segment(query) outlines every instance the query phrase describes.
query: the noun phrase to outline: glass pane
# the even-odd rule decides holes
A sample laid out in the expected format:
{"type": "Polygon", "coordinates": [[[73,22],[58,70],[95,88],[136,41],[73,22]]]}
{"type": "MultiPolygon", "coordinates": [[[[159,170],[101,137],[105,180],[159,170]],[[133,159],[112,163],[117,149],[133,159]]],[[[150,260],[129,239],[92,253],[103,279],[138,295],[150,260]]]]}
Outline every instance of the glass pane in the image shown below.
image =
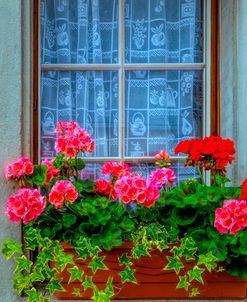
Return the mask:
{"type": "MultiPolygon", "coordinates": [[[[170,167],[175,173],[177,177],[176,181],[175,181],[174,185],[177,185],[183,182],[187,179],[192,178],[197,179],[199,182],[200,178],[199,173],[195,167],[184,167],[184,165],[182,161],[173,161],[170,167]]],[[[153,170],[158,169],[156,168],[158,167],[153,164],[146,164],[143,163],[139,164],[132,164],[131,166],[131,170],[136,173],[140,173],[142,175],[147,178],[153,170]]]]}
{"type": "Polygon", "coordinates": [[[97,63],[95,64],[106,63],[117,63],[118,59],[118,0],[89,0],[85,1],[79,0],[41,0],[40,16],[41,24],[41,63],[46,64],[50,63],[55,64],[68,64],[73,63],[84,64],[97,63]]]}
{"type": "MultiPolygon", "coordinates": [[[[192,178],[197,179],[199,182],[200,178],[200,177],[196,168],[194,167],[184,167],[184,165],[182,161],[174,161],[170,167],[175,173],[177,177],[176,181],[174,184],[176,185],[181,183],[187,179],[192,178]]],[[[101,178],[110,179],[110,176],[101,174],[100,171],[103,165],[103,163],[87,163],[85,168],[81,173],[81,178],[84,179],[90,178],[91,179],[101,178]]],[[[153,164],[149,164],[143,163],[136,164],[132,163],[130,164],[131,170],[132,172],[141,174],[143,177],[148,178],[151,172],[157,168],[158,167],[153,164]]]]}
{"type": "Polygon", "coordinates": [[[64,71],[49,71],[42,73],[41,80],[41,158],[55,156],[54,144],[55,138],[54,132],[55,126],[58,120],[68,121],[75,120],[82,128],[86,129],[95,141],[96,145],[96,151],[92,154],[87,152],[86,156],[118,156],[118,76],[116,71],[86,71],[82,72],[64,71]]]}
{"type": "Polygon", "coordinates": [[[125,51],[126,63],[197,63],[202,62],[203,58],[203,0],[125,0],[125,51]]]}
{"type": "Polygon", "coordinates": [[[142,70],[140,71],[130,71],[126,72],[125,77],[126,84],[125,89],[125,95],[126,99],[125,104],[125,155],[135,157],[152,156],[163,148],[173,156],[173,150],[177,143],[182,140],[202,136],[202,120],[203,100],[202,77],[202,71],[195,70],[160,71],[148,71],[142,70]]]}

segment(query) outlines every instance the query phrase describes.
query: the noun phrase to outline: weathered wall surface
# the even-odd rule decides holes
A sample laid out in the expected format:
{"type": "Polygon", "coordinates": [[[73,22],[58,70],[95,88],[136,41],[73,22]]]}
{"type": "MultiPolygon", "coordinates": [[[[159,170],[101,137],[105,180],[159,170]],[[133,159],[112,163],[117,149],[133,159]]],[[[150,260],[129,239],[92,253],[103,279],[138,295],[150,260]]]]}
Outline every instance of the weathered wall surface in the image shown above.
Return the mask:
{"type": "MultiPolygon", "coordinates": [[[[29,6],[31,1],[27,0],[22,1],[18,0],[0,0],[0,78],[0,244],[7,239],[13,239],[20,240],[21,236],[21,229],[9,222],[5,214],[3,214],[6,200],[11,193],[15,192],[16,189],[13,183],[7,183],[4,179],[4,167],[6,163],[25,155],[29,155],[30,149],[30,99],[30,59],[28,58],[30,54],[30,47],[29,43],[30,31],[29,25],[30,21],[29,10],[29,6]]],[[[13,265],[10,260],[8,263],[0,252],[0,302],[9,302],[22,301],[16,295],[14,290],[12,289],[13,265]]]]}
{"type": "Polygon", "coordinates": [[[247,20],[246,16],[247,8],[247,0],[241,0],[233,1],[223,0],[221,2],[221,86],[221,134],[225,137],[229,137],[234,139],[236,144],[237,152],[236,160],[231,170],[229,168],[229,175],[234,184],[241,184],[242,180],[247,177],[247,127],[246,123],[247,113],[247,76],[246,72],[247,68],[247,58],[246,54],[247,38],[247,20]]]}

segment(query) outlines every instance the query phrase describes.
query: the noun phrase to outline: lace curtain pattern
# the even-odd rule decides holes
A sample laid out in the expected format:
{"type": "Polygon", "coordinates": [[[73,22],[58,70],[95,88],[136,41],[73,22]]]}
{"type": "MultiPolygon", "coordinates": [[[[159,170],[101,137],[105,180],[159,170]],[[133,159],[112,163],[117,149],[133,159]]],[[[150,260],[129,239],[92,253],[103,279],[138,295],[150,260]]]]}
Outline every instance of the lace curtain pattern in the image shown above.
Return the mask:
{"type": "MultiPolygon", "coordinates": [[[[137,70],[125,70],[124,83],[124,101],[120,97],[122,87],[118,87],[120,74],[118,70],[64,71],[48,70],[41,73],[41,158],[54,156],[54,128],[58,120],[76,120],[80,126],[86,129],[94,139],[97,146],[93,156],[108,157],[120,157],[121,148],[119,123],[122,109],[124,108],[124,124],[125,131],[123,156],[132,157],[152,156],[164,147],[171,154],[175,145],[182,139],[202,136],[202,120],[203,98],[202,70],[137,70]]],[[[121,60],[119,48],[119,10],[120,0],[40,0],[41,40],[41,64],[119,64],[121,60]]],[[[203,59],[202,0],[124,0],[124,24],[125,64],[194,63],[201,63],[203,59]]]]}

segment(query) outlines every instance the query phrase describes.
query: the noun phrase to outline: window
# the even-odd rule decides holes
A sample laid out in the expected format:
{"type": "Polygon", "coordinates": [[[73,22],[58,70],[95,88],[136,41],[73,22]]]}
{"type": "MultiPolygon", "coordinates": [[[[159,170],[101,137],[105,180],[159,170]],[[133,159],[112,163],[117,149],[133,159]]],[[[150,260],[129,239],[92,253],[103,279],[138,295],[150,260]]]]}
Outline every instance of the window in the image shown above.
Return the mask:
{"type": "Polygon", "coordinates": [[[34,23],[40,34],[39,49],[36,41],[36,53],[39,57],[40,69],[34,71],[39,79],[39,92],[38,103],[39,121],[36,125],[39,130],[39,158],[53,157],[55,153],[54,146],[55,137],[53,131],[58,120],[76,120],[78,124],[89,132],[96,142],[96,149],[93,155],[89,154],[86,159],[90,164],[85,176],[97,177],[100,165],[105,161],[110,160],[130,162],[136,170],[145,175],[153,168],[153,156],[162,148],[173,155],[173,166],[178,176],[178,181],[190,177],[197,177],[196,172],[193,168],[183,168],[183,157],[174,156],[173,149],[180,140],[203,136],[209,133],[210,86],[209,81],[209,23],[210,1],[196,0],[47,0],[39,0],[39,25],[34,23]]]}

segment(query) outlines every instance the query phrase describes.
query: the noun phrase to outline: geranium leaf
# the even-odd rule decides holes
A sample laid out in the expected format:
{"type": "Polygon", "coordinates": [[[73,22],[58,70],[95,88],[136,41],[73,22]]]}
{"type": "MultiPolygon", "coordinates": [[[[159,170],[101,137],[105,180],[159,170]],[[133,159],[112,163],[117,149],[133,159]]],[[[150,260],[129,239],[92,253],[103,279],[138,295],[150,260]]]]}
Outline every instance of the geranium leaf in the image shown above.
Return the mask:
{"type": "Polygon", "coordinates": [[[101,256],[101,257],[94,256],[92,260],[92,261],[89,262],[88,267],[90,267],[92,270],[94,274],[98,269],[104,270],[108,270],[108,269],[104,263],[103,262],[105,258],[105,256],[101,256]]]}
{"type": "Polygon", "coordinates": [[[68,269],[68,271],[70,274],[70,278],[68,282],[68,283],[72,283],[73,281],[77,279],[78,280],[81,282],[82,282],[82,277],[84,273],[84,272],[80,270],[76,265],[75,267],[71,268],[68,269]]]}
{"type": "Polygon", "coordinates": [[[187,291],[189,287],[190,284],[187,280],[187,276],[185,275],[183,276],[179,276],[179,282],[176,287],[177,289],[179,288],[183,288],[187,291]]]}
{"type": "Polygon", "coordinates": [[[137,284],[138,283],[135,277],[134,278],[134,274],[136,270],[134,269],[126,268],[125,270],[120,272],[119,274],[121,277],[122,283],[129,282],[137,284]]]}
{"type": "Polygon", "coordinates": [[[2,252],[8,260],[16,253],[22,254],[22,244],[14,242],[13,240],[6,241],[8,242],[3,243],[3,247],[2,252]]]}

